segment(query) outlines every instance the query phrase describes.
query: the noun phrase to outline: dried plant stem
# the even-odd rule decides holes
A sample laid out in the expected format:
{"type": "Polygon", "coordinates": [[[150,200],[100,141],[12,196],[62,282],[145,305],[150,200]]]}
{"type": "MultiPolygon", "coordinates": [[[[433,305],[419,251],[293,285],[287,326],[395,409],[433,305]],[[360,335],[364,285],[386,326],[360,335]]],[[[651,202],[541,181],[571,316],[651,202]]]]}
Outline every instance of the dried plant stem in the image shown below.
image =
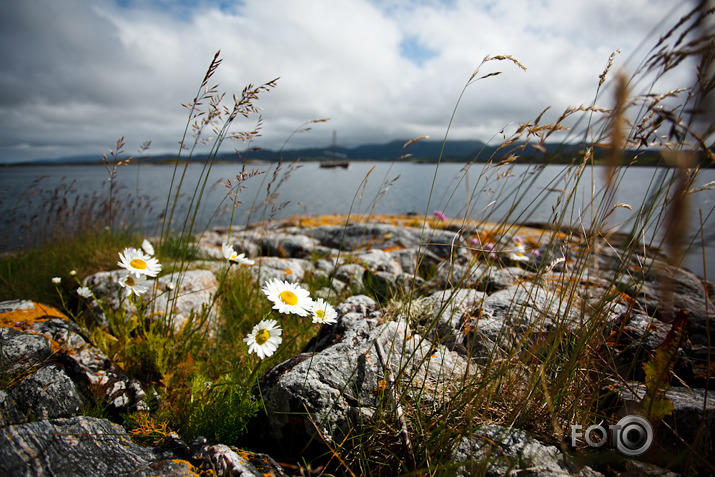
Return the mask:
{"type": "Polygon", "coordinates": [[[410,472],[416,470],[416,462],[403,410],[395,385],[395,378],[389,363],[386,358],[385,352],[378,337],[375,341],[375,346],[379,360],[384,370],[385,376],[388,386],[392,391],[392,398],[394,402],[396,414],[401,427],[400,433],[404,449],[407,456],[407,465],[410,472]]]}

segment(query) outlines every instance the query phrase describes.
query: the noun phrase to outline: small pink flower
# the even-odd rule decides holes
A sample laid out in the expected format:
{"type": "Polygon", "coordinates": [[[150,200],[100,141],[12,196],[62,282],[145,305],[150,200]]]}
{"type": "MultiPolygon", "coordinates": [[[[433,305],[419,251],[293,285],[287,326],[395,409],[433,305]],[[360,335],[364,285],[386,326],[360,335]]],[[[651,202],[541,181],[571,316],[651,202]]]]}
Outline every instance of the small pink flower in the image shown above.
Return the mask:
{"type": "Polygon", "coordinates": [[[443,212],[439,210],[435,210],[432,214],[440,219],[440,221],[446,221],[446,218],[443,212]]]}
{"type": "Polygon", "coordinates": [[[477,245],[479,242],[478,238],[475,237],[471,239],[471,244],[473,245],[477,245]]]}
{"type": "Polygon", "coordinates": [[[496,258],[496,253],[492,252],[489,255],[489,257],[493,259],[496,258]]]}
{"type": "Polygon", "coordinates": [[[523,240],[520,236],[516,235],[518,236],[514,236],[513,239],[515,243],[520,244],[524,241],[523,240]]]}
{"type": "Polygon", "coordinates": [[[487,243],[484,248],[485,248],[486,251],[490,251],[494,248],[494,244],[492,243],[487,243]]]}
{"type": "Polygon", "coordinates": [[[536,249],[535,248],[532,253],[534,257],[539,257],[540,255],[540,251],[536,249]]]}

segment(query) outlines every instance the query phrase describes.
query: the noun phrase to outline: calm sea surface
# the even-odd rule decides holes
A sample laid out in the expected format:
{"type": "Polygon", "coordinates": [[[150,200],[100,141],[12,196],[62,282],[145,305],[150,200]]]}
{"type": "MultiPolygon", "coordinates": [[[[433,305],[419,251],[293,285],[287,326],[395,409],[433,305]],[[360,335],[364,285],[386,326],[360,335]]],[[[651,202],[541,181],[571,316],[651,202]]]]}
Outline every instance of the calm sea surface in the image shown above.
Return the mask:
{"type": "MultiPolygon", "coordinates": [[[[305,214],[380,213],[430,213],[439,209],[449,217],[468,217],[481,220],[508,220],[512,222],[553,222],[556,213],[565,215],[565,223],[583,223],[586,227],[617,203],[631,207],[619,207],[607,219],[608,226],[619,231],[629,231],[646,223],[646,235],[652,236],[665,219],[662,209],[666,191],[672,186],[672,173],[664,169],[633,167],[619,172],[615,197],[604,198],[604,171],[598,167],[585,169],[579,179],[574,168],[563,166],[538,166],[516,165],[510,168],[489,168],[482,164],[452,164],[380,163],[355,161],[346,169],[320,168],[318,163],[308,162],[295,167],[285,164],[276,172],[275,164],[249,164],[245,168],[265,172],[242,182],[236,199],[236,188],[230,189],[224,185],[229,178],[235,186],[241,165],[216,164],[210,171],[197,213],[195,230],[229,223],[232,211],[234,224],[305,214]],[[234,198],[241,203],[233,207],[234,198]]],[[[47,212],[59,201],[66,201],[67,220],[72,220],[70,212],[94,202],[96,208],[109,193],[108,173],[102,165],[69,166],[21,166],[0,168],[0,225],[6,231],[0,245],[5,250],[17,248],[27,241],[28,223],[39,229],[52,219],[47,212]]],[[[132,164],[118,169],[113,192],[124,220],[148,235],[157,233],[169,192],[174,167],[167,165],[132,164]]],[[[715,190],[703,190],[689,195],[689,230],[684,231],[692,245],[684,266],[703,275],[702,249],[704,244],[710,278],[715,275],[715,190]]],[[[201,163],[188,166],[175,216],[183,221],[195,190],[201,190],[205,173],[201,163]]],[[[701,170],[691,190],[715,180],[715,169],[701,170]]]]}

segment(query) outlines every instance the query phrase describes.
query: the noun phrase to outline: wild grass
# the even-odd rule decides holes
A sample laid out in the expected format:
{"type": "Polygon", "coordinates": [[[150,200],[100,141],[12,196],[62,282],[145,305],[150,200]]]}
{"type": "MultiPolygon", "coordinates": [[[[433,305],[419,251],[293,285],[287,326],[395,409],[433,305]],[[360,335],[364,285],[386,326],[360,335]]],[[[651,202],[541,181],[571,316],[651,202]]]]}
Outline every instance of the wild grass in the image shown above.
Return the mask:
{"type": "MultiPolygon", "coordinates": [[[[543,309],[534,311],[516,302],[510,306],[510,321],[528,323],[513,334],[505,324],[499,332],[504,345],[483,349],[479,335],[480,309],[471,310],[462,323],[463,339],[454,348],[467,359],[470,371],[455,377],[448,388],[436,390],[421,384],[415,368],[386,369],[388,382],[371,419],[340,442],[325,440],[325,457],[296,465],[296,473],[316,468],[344,475],[450,474],[456,470],[449,457],[457,442],[491,423],[523,429],[567,451],[567,433],[573,423],[586,427],[609,418],[604,389],[633,377],[645,365],[650,373],[672,373],[668,359],[648,361],[648,354],[637,350],[626,371],[613,352],[614,328],[608,313],[616,303],[626,304],[630,313],[636,305],[623,295],[636,296],[646,277],[628,265],[636,258],[665,249],[672,265],[680,265],[685,247],[683,237],[694,181],[702,163],[712,163],[714,126],[705,99],[713,92],[713,33],[703,28],[713,15],[704,2],[674,25],[633,75],[611,71],[616,53],[609,58],[589,104],[569,108],[549,122],[547,109],[532,121],[518,124],[510,134],[501,131],[500,148],[491,158],[475,157],[441,198],[431,189],[429,205],[415,224],[423,229],[446,227],[459,232],[459,241],[442,246],[467,249],[468,264],[458,264],[454,254],[438,265],[420,248],[416,275],[427,280],[444,270],[451,287],[489,290],[487,282],[469,283],[469,276],[482,267],[487,278],[498,268],[515,265],[533,274],[521,289],[531,300],[544,296],[543,309]],[[545,166],[530,165],[517,181],[508,181],[528,147],[545,153],[546,142],[583,125],[582,148],[549,185],[534,196],[530,191],[545,166]],[[663,153],[641,204],[616,203],[616,191],[625,185],[625,171],[653,149],[663,153]],[[524,260],[512,257],[525,252],[514,239],[519,223],[528,222],[533,211],[546,200],[555,200],[546,228],[528,244],[541,252],[524,260]],[[697,65],[694,84],[670,91],[658,91],[664,75],[691,62],[697,65]],[[446,224],[431,215],[434,203],[446,209],[458,194],[466,194],[465,208],[446,224]],[[606,275],[598,257],[608,251],[620,262],[606,275]],[[597,191],[594,176],[603,169],[605,188],[597,191]],[[620,220],[621,209],[638,211],[629,221],[620,220]],[[589,294],[589,284],[600,281],[599,295],[589,294]],[[489,205],[476,207],[479,197],[490,196],[489,205]],[[552,313],[551,304],[566,304],[552,313]],[[423,386],[415,399],[414,386],[423,386]]],[[[146,235],[123,225],[134,222],[144,199],[116,188],[116,179],[129,159],[122,159],[123,139],[103,160],[110,178],[107,196],[70,198],[73,183],[47,193],[39,183],[30,185],[25,195],[39,197],[34,217],[18,217],[24,236],[34,240],[27,249],[0,257],[0,300],[24,298],[64,307],[85,329],[95,345],[132,376],[152,387],[160,398],[149,412],[125,417],[131,434],[140,442],[156,445],[173,430],[188,442],[199,436],[230,445],[245,439],[250,420],[262,409],[256,381],[269,367],[302,352],[317,332],[307,317],[282,321],[283,345],[266,361],[248,354],[242,341],[260,320],[271,315],[271,306],[252,272],[223,260],[210,263],[219,281],[210,305],[189,315],[186,325],[176,328],[171,313],[157,308],[157,298],[169,289],[151,288],[144,302],[127,299],[118,307],[102,306],[106,323],[95,320],[92,309],[76,293],[76,278],[116,267],[117,253],[128,246],[136,247],[146,235]],[[59,288],[51,287],[51,278],[62,277],[59,288]]],[[[205,230],[196,229],[213,162],[226,139],[252,143],[261,131],[258,98],[277,86],[277,79],[258,86],[249,85],[230,101],[210,81],[221,62],[217,52],[193,100],[185,105],[188,115],[163,212],[153,237],[164,272],[176,272],[176,288],[200,257],[197,244],[205,230]],[[188,168],[202,145],[210,151],[195,183],[189,183],[188,168]],[[256,125],[239,133],[231,131],[237,119],[254,120],[256,125]],[[188,206],[179,203],[188,189],[188,206]]],[[[225,201],[211,214],[207,229],[223,207],[230,210],[228,230],[232,230],[236,207],[248,207],[250,220],[265,222],[282,210],[280,188],[300,164],[279,161],[264,174],[244,168],[226,183],[225,201]],[[245,182],[261,176],[260,187],[250,205],[238,200],[245,182]]],[[[434,336],[452,298],[430,309],[416,279],[407,290],[376,291],[369,279],[365,282],[383,308],[383,320],[406,320],[422,337],[434,336]]],[[[499,72],[482,72],[496,61],[527,68],[510,55],[488,56],[467,81],[455,106],[455,114],[463,95],[482,81],[494,81],[499,72]]],[[[367,220],[398,177],[390,178],[388,169],[363,219],[367,220]]],[[[675,319],[667,277],[658,314],[666,324],[675,319]]],[[[329,285],[329,277],[308,274],[303,285],[312,293],[329,285]]],[[[355,193],[353,203],[359,209],[371,170],[355,193]]],[[[656,380],[651,395],[658,405],[664,383],[656,380]]],[[[329,297],[334,306],[351,294],[350,288],[329,297]]],[[[705,219],[693,227],[703,236],[705,219]]],[[[352,208],[343,221],[358,220],[352,208]]]]}

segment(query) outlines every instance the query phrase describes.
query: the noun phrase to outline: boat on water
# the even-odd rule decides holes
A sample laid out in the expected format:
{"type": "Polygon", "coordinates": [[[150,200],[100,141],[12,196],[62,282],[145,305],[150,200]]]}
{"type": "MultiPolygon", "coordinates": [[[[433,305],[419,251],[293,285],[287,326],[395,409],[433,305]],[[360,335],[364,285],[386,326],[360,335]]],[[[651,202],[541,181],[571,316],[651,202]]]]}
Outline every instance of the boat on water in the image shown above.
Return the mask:
{"type": "Polygon", "coordinates": [[[349,161],[345,160],[322,160],[324,161],[320,161],[320,167],[323,168],[348,168],[349,164],[349,161]]]}
{"type": "Polygon", "coordinates": [[[330,155],[332,159],[328,160],[324,160],[320,161],[320,168],[348,168],[349,162],[347,159],[347,155],[342,153],[337,153],[337,148],[336,131],[333,131],[333,142],[332,151],[324,151],[324,155],[330,155]]]}

